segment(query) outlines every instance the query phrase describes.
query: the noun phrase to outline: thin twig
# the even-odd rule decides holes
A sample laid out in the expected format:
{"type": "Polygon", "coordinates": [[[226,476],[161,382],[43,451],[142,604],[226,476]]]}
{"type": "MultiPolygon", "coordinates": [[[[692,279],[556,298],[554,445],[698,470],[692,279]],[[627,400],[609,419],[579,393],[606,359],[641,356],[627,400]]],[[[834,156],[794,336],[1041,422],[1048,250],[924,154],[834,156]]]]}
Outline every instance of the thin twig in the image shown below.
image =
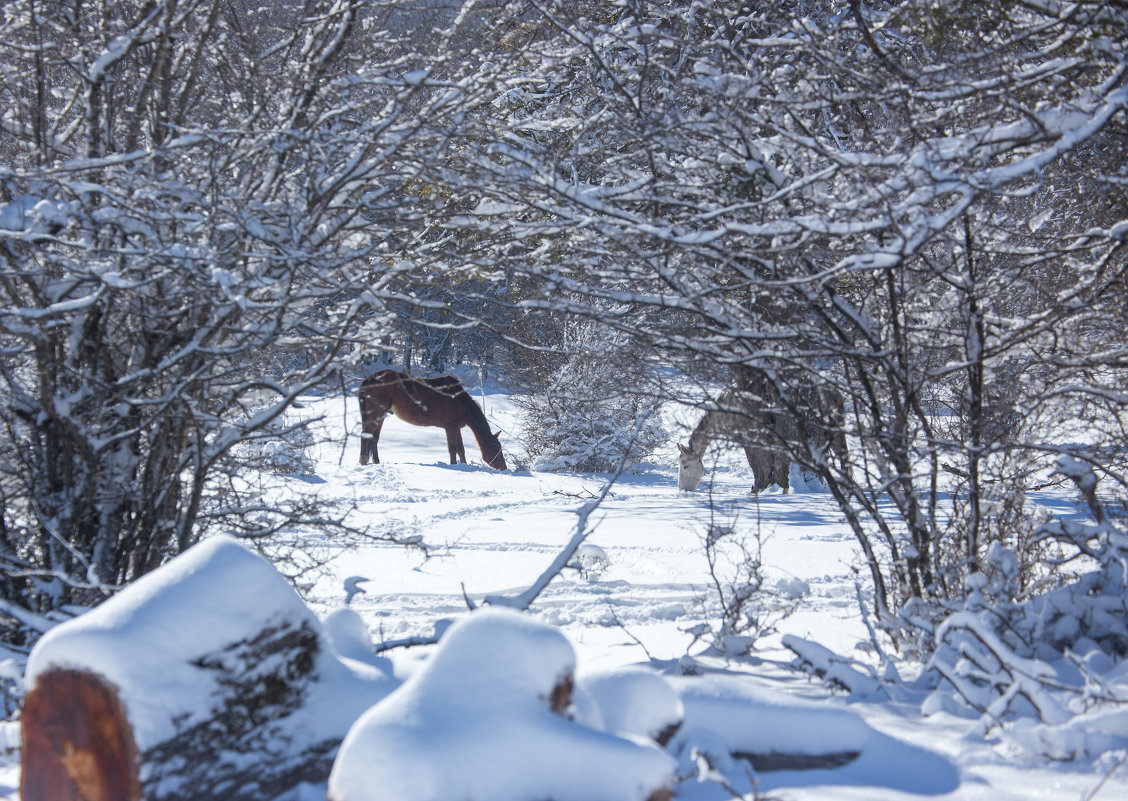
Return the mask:
{"type": "Polygon", "coordinates": [[[1080,801],[1091,801],[1103,787],[1112,777],[1117,770],[1128,761],[1128,751],[1126,751],[1112,766],[1105,774],[1097,785],[1086,795],[1080,801]]]}
{"type": "Polygon", "coordinates": [[[610,602],[607,600],[606,604],[611,615],[616,625],[632,640],[643,650],[647,658],[651,662],[655,662],[654,658],[645,645],[640,639],[627,629],[618,616],[610,602]]]}
{"type": "Polygon", "coordinates": [[[551,494],[579,499],[596,499],[598,496],[586,487],[577,492],[568,492],[560,489],[554,490],[551,494]]]}

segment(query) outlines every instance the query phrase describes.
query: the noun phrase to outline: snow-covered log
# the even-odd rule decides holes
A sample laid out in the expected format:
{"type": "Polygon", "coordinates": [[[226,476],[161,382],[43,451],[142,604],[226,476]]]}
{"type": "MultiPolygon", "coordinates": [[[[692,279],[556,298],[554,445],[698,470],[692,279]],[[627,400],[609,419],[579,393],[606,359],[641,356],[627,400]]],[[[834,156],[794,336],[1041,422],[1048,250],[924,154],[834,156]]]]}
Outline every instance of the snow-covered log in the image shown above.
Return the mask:
{"type": "Polygon", "coordinates": [[[655,745],[595,730],[564,718],[573,687],[574,651],[564,636],[553,628],[511,610],[486,607],[452,626],[429,661],[386,699],[367,711],[351,729],[342,745],[329,781],[329,798],[333,801],[451,801],[462,798],[506,801],[669,801],[674,780],[672,759],[655,745]]]}
{"type": "Polygon", "coordinates": [[[782,637],[782,644],[796,655],[795,666],[859,697],[869,696],[880,691],[881,685],[875,676],[864,673],[856,667],[858,663],[838,655],[823,645],[789,634],[782,637]]]}
{"type": "Polygon", "coordinates": [[[837,702],[803,700],[783,692],[769,691],[741,681],[718,676],[669,679],[683,699],[686,721],[670,743],[669,750],[679,758],[682,774],[696,773],[700,781],[720,781],[732,787],[746,783],[749,768],[756,773],[760,793],[797,782],[798,771],[811,771],[820,778],[816,783],[885,787],[927,796],[953,792],[959,785],[959,771],[943,756],[900,741],[873,729],[860,717],[837,702]]]}
{"type": "Polygon", "coordinates": [[[577,720],[585,724],[604,731],[649,738],[664,747],[681,726],[684,716],[684,706],[676,690],[658,674],[640,669],[620,669],[583,674],[578,678],[575,705],[578,711],[577,720]]]}
{"type": "Polygon", "coordinates": [[[30,654],[22,729],[23,757],[20,797],[26,801],[51,801],[80,798],[90,801],[181,801],[223,798],[227,801],[273,798],[301,782],[324,782],[342,737],[360,712],[386,695],[394,685],[378,668],[338,654],[318,620],[274,567],[230,537],[216,537],[201,543],[91,611],[48,632],[30,654]]]}
{"type": "Polygon", "coordinates": [[[861,719],[847,710],[805,702],[719,679],[699,679],[681,681],[679,685],[686,714],[685,724],[674,738],[671,749],[685,759],[696,752],[707,756],[712,768],[739,777],[741,769],[733,769],[734,760],[748,762],[756,772],[833,768],[848,764],[857,759],[874,733],[861,719]]]}

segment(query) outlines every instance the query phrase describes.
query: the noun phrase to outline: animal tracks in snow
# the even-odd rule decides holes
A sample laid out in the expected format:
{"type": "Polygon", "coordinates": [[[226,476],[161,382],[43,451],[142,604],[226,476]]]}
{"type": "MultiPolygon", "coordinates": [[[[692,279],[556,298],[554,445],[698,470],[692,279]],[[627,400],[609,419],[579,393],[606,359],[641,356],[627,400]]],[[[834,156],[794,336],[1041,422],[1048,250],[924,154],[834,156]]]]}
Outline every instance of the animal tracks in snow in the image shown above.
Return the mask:
{"type": "MultiPolygon", "coordinates": [[[[430,555],[374,541],[338,541],[327,546],[336,552],[307,596],[314,605],[329,610],[344,603],[339,576],[366,576],[365,592],[351,601],[378,640],[427,635],[438,617],[459,615],[488,595],[520,593],[545,571],[576,532],[580,510],[599,494],[608,476],[492,470],[483,464],[451,465],[444,463],[441,431],[414,427],[388,417],[381,439],[382,462],[361,467],[353,463],[358,444],[350,444],[341,458],[339,416],[326,418],[319,436],[325,458],[316,460],[318,484],[282,479],[281,493],[314,493],[349,510],[346,522],[356,528],[419,535],[430,555]]],[[[792,598],[802,635],[805,619],[841,618],[839,645],[849,649],[865,632],[855,618],[852,567],[857,560],[856,547],[827,494],[750,493],[747,470],[721,469],[709,475],[697,493],[678,492],[672,440],[669,457],[622,476],[590,518],[587,542],[604,553],[608,562],[592,572],[565,568],[537,600],[531,612],[588,640],[602,638],[586,628],[605,628],[607,645],[660,641],[684,650],[693,638],[684,632],[709,613],[714,584],[703,543],[710,525],[730,526],[740,535],[716,565],[717,579],[734,578],[741,561],[740,540],[754,548],[758,536],[766,588],[787,585],[776,593],[792,598]]],[[[500,396],[488,398],[487,412],[505,432],[520,430],[511,406],[500,396]]],[[[310,401],[306,413],[316,414],[319,401],[310,401]]],[[[502,446],[515,448],[514,437],[506,437],[502,446]]]]}

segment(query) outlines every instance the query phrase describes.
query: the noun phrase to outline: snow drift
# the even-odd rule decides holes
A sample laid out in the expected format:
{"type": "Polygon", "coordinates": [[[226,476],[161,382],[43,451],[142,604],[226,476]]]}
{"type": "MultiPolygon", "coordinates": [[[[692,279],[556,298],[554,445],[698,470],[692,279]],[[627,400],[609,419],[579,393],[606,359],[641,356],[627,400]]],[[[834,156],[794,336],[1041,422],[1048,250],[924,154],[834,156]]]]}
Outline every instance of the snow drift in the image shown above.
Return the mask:
{"type": "Polygon", "coordinates": [[[497,801],[641,801],[668,797],[673,783],[673,761],[654,745],[585,727],[563,717],[572,687],[575,658],[571,645],[558,630],[508,609],[482,609],[452,626],[429,661],[399,688],[358,720],[346,737],[329,780],[329,797],[334,801],[464,801],[470,799],[497,801]]]}

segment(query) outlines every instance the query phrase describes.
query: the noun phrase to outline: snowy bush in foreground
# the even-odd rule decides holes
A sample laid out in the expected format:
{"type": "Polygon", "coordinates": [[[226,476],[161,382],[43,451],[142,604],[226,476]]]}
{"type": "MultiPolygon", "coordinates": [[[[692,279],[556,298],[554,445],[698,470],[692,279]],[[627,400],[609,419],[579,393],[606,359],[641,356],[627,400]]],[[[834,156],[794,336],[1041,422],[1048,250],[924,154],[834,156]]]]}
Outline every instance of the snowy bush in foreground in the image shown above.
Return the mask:
{"type": "MultiPolygon", "coordinates": [[[[936,649],[928,665],[942,677],[941,684],[925,703],[924,712],[944,711],[978,717],[977,732],[984,733],[998,726],[1013,724],[1011,732],[1029,747],[1052,758],[1069,759],[1100,754],[1113,743],[1128,748],[1128,716],[1124,707],[1128,692],[1128,538],[1123,530],[1107,517],[1096,496],[1096,476],[1088,465],[1067,456],[1058,460],[1057,472],[1075,481],[1093,516],[1090,522],[1055,521],[1042,527],[1038,536],[1068,542],[1093,560],[1097,568],[1075,581],[1020,603],[1009,599],[1005,588],[992,583],[986,573],[974,573],[966,580],[970,590],[964,609],[947,617],[935,631],[936,649]]],[[[1005,566],[1011,559],[997,547],[988,561],[1005,566]]],[[[1005,581],[1006,569],[993,571],[1005,581]]]]}
{"type": "Polygon", "coordinates": [[[343,742],[328,784],[331,801],[462,801],[467,798],[494,801],[641,801],[666,797],[673,782],[673,761],[655,746],[601,732],[567,720],[561,714],[567,706],[575,660],[571,645],[559,631],[512,611],[485,608],[451,626],[431,659],[402,686],[359,718],[343,742]]]}
{"type": "Polygon", "coordinates": [[[762,548],[761,533],[758,528],[748,533],[737,521],[713,518],[703,537],[704,552],[709,566],[710,579],[708,593],[699,599],[705,621],[692,630],[695,637],[708,643],[716,652],[734,656],[747,655],[760,639],[776,631],[777,625],[794,611],[802,595],[802,585],[770,586],[766,584],[761,558],[762,548]]]}

